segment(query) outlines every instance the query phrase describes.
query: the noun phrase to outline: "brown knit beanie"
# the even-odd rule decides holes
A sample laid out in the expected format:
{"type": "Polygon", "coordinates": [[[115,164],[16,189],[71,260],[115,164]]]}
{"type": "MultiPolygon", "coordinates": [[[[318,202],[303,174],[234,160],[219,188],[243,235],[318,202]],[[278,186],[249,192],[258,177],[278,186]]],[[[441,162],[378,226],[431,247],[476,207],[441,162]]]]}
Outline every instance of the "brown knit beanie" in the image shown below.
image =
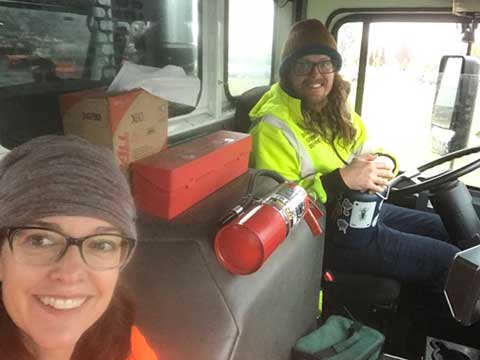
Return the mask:
{"type": "Polygon", "coordinates": [[[91,144],[85,140],[75,136],[48,135],[36,138],[15,148],[0,161],[0,227],[9,226],[21,226],[44,217],[53,216],[87,216],[107,221],[128,237],[136,238],[135,218],[136,211],[127,181],[117,165],[111,151],[91,144]]]}
{"type": "Polygon", "coordinates": [[[284,45],[281,57],[280,74],[281,78],[285,76],[294,62],[303,56],[317,54],[328,55],[336,65],[337,70],[340,70],[342,63],[342,59],[337,50],[337,45],[335,39],[321,22],[315,19],[308,19],[295,23],[290,30],[289,36],[284,45]]]}

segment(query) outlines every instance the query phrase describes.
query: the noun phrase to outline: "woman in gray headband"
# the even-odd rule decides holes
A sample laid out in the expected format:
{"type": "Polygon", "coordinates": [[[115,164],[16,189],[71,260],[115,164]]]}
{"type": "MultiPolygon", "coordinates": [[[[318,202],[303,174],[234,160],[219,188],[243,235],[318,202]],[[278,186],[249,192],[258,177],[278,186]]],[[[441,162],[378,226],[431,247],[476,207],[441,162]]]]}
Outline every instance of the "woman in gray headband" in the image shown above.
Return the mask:
{"type": "Polygon", "coordinates": [[[109,151],[92,145],[86,141],[74,136],[44,136],[32,140],[12,150],[0,162],[0,359],[74,360],[97,359],[128,360],[132,359],[153,360],[157,358],[133,323],[133,305],[118,282],[120,271],[130,259],[136,244],[135,209],[128,185],[109,151]]]}

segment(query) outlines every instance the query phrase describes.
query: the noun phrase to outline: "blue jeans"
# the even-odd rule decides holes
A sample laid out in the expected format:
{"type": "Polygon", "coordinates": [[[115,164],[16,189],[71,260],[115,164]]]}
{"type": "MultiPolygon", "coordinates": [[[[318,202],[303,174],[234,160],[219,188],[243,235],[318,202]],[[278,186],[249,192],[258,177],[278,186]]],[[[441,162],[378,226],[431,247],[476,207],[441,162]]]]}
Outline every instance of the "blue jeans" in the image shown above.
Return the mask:
{"type": "Polygon", "coordinates": [[[449,237],[438,215],[426,212],[404,208],[383,203],[376,226],[365,229],[348,228],[345,234],[330,220],[327,231],[327,255],[326,262],[330,269],[346,272],[354,272],[374,274],[397,279],[404,282],[420,284],[432,291],[442,291],[450,265],[455,254],[461,250],[448,242],[449,237]]]}

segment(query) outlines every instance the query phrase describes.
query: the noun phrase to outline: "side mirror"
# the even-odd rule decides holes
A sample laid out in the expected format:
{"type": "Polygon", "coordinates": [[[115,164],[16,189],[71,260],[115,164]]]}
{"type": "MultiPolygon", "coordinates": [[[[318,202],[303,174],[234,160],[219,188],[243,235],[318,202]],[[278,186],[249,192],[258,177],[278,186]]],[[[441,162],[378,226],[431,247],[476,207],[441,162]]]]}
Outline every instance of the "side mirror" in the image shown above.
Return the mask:
{"type": "Polygon", "coordinates": [[[450,267],[448,276],[446,282],[444,291],[452,316],[463,325],[468,326],[480,320],[480,245],[476,246],[457,253],[450,267]]]}
{"type": "Polygon", "coordinates": [[[431,122],[432,126],[432,150],[441,155],[467,147],[474,112],[474,108],[478,85],[478,75],[480,67],[480,63],[476,58],[468,56],[452,55],[446,55],[441,58],[431,122]]]}

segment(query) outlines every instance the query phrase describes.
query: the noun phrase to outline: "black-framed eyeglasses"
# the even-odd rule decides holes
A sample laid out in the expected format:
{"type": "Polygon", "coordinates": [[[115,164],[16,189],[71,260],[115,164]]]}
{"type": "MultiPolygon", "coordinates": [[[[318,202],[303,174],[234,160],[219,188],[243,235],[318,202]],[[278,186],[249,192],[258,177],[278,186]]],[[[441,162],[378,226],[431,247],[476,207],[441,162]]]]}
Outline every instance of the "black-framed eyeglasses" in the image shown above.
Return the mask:
{"type": "Polygon", "coordinates": [[[14,260],[27,265],[41,266],[49,265],[59,261],[65,254],[70,246],[74,245],[78,247],[83,261],[90,267],[96,270],[105,270],[119,268],[123,267],[128,261],[135,245],[136,240],[116,233],[102,233],[94,234],[79,238],[70,237],[56,230],[44,227],[30,226],[24,226],[20,227],[11,227],[3,228],[3,233],[7,238],[14,260]]]}
{"type": "Polygon", "coordinates": [[[298,60],[294,63],[293,70],[295,75],[300,76],[306,75],[310,74],[314,67],[320,74],[325,74],[332,73],[337,71],[336,63],[329,59],[330,60],[324,60],[317,62],[313,62],[306,60],[298,60]]]}

